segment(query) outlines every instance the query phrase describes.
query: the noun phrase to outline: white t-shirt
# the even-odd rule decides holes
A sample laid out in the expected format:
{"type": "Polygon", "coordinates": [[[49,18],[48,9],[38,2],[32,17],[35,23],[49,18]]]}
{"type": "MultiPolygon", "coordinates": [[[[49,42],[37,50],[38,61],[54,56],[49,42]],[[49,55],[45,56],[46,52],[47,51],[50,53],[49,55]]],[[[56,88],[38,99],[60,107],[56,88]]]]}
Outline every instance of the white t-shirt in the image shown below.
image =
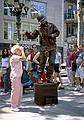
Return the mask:
{"type": "Polygon", "coordinates": [[[61,54],[62,53],[58,52],[56,54],[55,60],[55,64],[61,64],[61,54]]]}
{"type": "Polygon", "coordinates": [[[8,57],[6,58],[2,58],[2,67],[8,68],[9,66],[9,58],[8,57]]]}
{"type": "Polygon", "coordinates": [[[31,61],[31,55],[30,53],[27,57],[27,61],[31,61]]]}

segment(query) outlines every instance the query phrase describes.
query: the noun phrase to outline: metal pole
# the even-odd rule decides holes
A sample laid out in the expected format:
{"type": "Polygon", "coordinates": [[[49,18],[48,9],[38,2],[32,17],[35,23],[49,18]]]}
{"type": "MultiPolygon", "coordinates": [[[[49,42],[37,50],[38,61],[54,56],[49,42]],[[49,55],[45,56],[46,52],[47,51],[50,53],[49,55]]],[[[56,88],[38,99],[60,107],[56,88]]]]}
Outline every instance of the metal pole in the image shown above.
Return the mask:
{"type": "MultiPolygon", "coordinates": [[[[63,47],[64,45],[64,13],[63,15],[64,11],[64,0],[62,0],[62,39],[63,47]]],[[[65,54],[65,47],[64,47],[63,48],[63,53],[62,57],[62,61],[63,63],[66,55],[65,54]]]]}
{"type": "Polygon", "coordinates": [[[80,42],[80,4],[79,6],[80,0],[77,0],[77,15],[78,21],[78,25],[77,38],[77,44],[79,48],[80,42]]]}
{"type": "Polygon", "coordinates": [[[21,39],[20,28],[21,30],[21,15],[17,15],[19,16],[16,16],[17,21],[16,22],[17,34],[17,41],[18,43],[21,39]]]}

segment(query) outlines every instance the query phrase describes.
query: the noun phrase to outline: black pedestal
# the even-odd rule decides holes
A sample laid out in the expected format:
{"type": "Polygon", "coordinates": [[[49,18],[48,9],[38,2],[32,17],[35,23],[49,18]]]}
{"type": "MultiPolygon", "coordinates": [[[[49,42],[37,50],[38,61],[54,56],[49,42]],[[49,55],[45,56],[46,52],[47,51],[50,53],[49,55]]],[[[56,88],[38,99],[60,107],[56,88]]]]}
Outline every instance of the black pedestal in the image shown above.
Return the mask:
{"type": "Polygon", "coordinates": [[[45,83],[41,84],[39,83],[35,83],[34,86],[35,86],[35,90],[34,101],[37,105],[43,106],[48,104],[52,105],[53,104],[58,104],[58,97],[57,84],[53,83],[45,83]]]}

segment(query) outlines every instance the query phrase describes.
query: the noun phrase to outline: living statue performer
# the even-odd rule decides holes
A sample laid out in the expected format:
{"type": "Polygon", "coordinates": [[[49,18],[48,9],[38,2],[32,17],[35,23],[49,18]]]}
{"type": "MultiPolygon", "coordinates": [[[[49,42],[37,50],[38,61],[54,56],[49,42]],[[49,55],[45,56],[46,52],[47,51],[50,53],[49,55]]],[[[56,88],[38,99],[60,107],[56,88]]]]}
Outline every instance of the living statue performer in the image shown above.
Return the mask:
{"type": "Polygon", "coordinates": [[[49,63],[49,67],[48,65],[46,74],[47,78],[48,83],[49,82],[53,81],[51,79],[51,75],[53,74],[54,64],[56,52],[56,37],[58,37],[60,33],[58,29],[53,23],[49,23],[46,18],[45,16],[41,15],[37,17],[37,19],[40,25],[38,29],[39,30],[34,30],[34,31],[29,33],[27,32],[24,34],[26,35],[28,39],[34,39],[38,37],[39,34],[40,49],[40,56],[39,71],[39,80],[40,80],[42,72],[43,72],[46,62],[47,58],[49,57],[48,61],[49,63]]]}

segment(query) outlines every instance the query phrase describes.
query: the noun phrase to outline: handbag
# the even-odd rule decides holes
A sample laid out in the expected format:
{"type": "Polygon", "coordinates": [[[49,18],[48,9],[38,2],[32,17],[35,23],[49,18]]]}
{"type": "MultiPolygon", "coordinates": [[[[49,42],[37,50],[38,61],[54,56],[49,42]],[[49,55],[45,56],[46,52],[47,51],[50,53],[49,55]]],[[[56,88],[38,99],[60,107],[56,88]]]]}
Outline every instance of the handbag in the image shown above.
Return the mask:
{"type": "Polygon", "coordinates": [[[5,67],[1,67],[2,74],[6,74],[7,70],[7,68],[5,67]]]}
{"type": "Polygon", "coordinates": [[[84,67],[84,59],[81,63],[81,67],[84,67]]]}
{"type": "Polygon", "coordinates": [[[29,77],[28,73],[24,68],[21,79],[21,83],[23,84],[29,81],[29,77]]]}

